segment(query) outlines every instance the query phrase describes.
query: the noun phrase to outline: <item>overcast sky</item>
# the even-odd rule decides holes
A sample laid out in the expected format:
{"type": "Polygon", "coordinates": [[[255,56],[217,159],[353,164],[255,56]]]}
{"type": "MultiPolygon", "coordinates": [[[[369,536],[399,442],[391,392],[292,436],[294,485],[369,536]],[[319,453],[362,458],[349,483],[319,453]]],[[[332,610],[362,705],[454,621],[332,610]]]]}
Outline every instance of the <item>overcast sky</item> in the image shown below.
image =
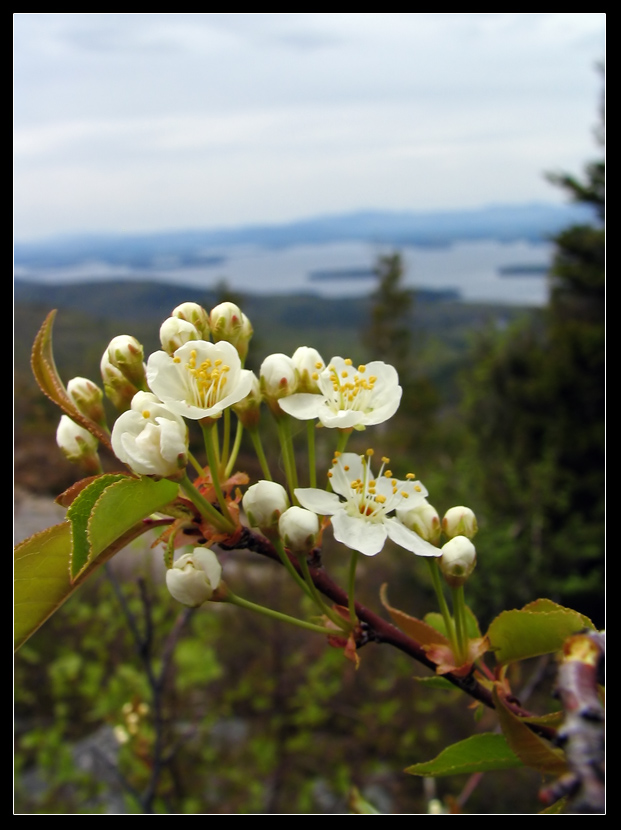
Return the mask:
{"type": "Polygon", "coordinates": [[[430,210],[533,201],[561,201],[564,196],[544,180],[544,170],[563,169],[576,173],[599,152],[593,137],[603,83],[594,66],[604,58],[605,13],[394,13],[124,14],[14,13],[14,230],[17,241],[59,233],[164,230],[282,222],[315,215],[365,209],[430,210]]]}

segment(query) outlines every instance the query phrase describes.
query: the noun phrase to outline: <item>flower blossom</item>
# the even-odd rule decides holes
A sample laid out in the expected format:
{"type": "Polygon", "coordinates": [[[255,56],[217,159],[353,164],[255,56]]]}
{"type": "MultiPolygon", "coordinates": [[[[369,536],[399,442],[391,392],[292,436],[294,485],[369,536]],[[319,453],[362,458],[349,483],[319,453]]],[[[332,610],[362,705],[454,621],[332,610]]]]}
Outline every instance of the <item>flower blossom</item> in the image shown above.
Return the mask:
{"type": "Polygon", "coordinates": [[[241,369],[241,362],[236,348],[226,341],[215,343],[200,340],[186,342],[171,356],[163,351],[156,352],[149,357],[147,365],[147,380],[150,388],[170,410],[178,415],[194,420],[220,417],[224,409],[241,400],[250,392],[253,381],[252,371],[241,369]]]}
{"type": "Polygon", "coordinates": [[[335,539],[349,547],[371,557],[381,551],[387,538],[417,555],[428,556],[441,556],[441,551],[423,539],[416,533],[390,514],[406,504],[413,506],[424,501],[428,491],[409,473],[405,482],[393,478],[391,471],[384,469],[389,460],[384,458],[378,477],[373,476],[370,464],[371,450],[364,457],[350,452],[339,455],[334,459],[330,480],[334,493],[312,488],[300,488],[295,490],[296,497],[302,506],[321,515],[330,515],[335,539]]]}
{"type": "Polygon", "coordinates": [[[138,392],[132,400],[131,409],[120,415],[113,427],[111,438],[113,451],[119,459],[129,465],[132,470],[140,475],[154,475],[166,477],[175,475],[187,465],[188,441],[187,428],[182,418],[171,411],[152,393],[138,392]]]}
{"type": "Polygon", "coordinates": [[[398,372],[390,365],[377,360],[353,369],[352,360],[334,356],[327,367],[318,375],[317,382],[320,394],[302,393],[294,394],[279,401],[281,409],[290,415],[301,420],[311,420],[317,417],[324,427],[363,430],[367,426],[381,423],[389,419],[397,411],[402,395],[402,389],[398,382],[398,372]]]}

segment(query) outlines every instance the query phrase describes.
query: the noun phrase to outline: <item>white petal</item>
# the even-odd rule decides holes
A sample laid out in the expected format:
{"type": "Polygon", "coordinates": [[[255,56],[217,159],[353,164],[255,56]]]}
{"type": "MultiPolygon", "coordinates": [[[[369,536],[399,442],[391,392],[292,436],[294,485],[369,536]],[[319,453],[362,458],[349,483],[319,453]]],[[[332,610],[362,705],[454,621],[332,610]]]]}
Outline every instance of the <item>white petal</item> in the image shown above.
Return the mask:
{"type": "Polygon", "coordinates": [[[385,525],[389,538],[400,546],[420,556],[433,556],[437,557],[442,555],[442,551],[423,539],[396,519],[385,519],[385,525]]]}
{"type": "Polygon", "coordinates": [[[324,400],[322,396],[308,393],[298,393],[278,399],[279,403],[281,409],[288,414],[300,420],[311,420],[318,417],[320,408],[324,405],[324,400]]]}
{"type": "Polygon", "coordinates": [[[384,546],[387,535],[387,530],[383,523],[366,521],[362,516],[358,517],[351,517],[342,509],[332,517],[331,521],[335,539],[343,544],[368,556],[373,556],[380,552],[384,546]]]}
{"type": "Polygon", "coordinates": [[[301,506],[320,515],[331,515],[341,508],[341,502],[338,496],[334,493],[329,493],[323,490],[312,488],[298,488],[294,492],[301,506]]]}

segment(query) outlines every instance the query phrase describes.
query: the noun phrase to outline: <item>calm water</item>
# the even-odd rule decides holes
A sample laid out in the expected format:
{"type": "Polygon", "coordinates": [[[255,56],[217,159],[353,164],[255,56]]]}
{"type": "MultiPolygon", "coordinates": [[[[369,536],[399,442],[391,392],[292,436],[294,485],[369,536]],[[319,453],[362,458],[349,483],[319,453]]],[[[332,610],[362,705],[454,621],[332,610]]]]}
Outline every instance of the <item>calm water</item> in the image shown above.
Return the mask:
{"type": "MultiPolygon", "coordinates": [[[[317,271],[339,271],[355,269],[370,269],[379,255],[393,252],[390,248],[361,243],[335,243],[326,245],[306,245],[277,250],[268,250],[256,247],[240,247],[216,251],[226,257],[226,262],[216,266],[195,268],[177,268],[171,267],[137,271],[111,266],[105,263],[87,263],[70,269],[33,271],[16,275],[47,282],[69,282],[125,278],[157,280],[205,288],[212,287],[224,278],[230,287],[246,293],[265,294],[311,292],[320,296],[354,296],[371,292],[375,283],[373,278],[310,280],[310,274],[317,271]]],[[[459,291],[464,301],[542,306],[547,302],[547,285],[545,276],[499,276],[498,269],[503,266],[528,265],[548,266],[552,253],[552,246],[521,242],[505,244],[489,241],[456,244],[449,248],[428,248],[410,247],[400,248],[406,267],[405,283],[413,288],[452,289],[459,291]]]]}

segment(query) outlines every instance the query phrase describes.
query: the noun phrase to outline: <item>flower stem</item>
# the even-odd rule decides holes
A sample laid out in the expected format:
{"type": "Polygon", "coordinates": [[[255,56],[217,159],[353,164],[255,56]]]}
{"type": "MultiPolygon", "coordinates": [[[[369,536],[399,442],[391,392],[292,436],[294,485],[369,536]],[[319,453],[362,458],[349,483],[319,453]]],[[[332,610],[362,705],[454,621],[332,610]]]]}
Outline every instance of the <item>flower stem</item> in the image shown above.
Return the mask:
{"type": "Polygon", "coordinates": [[[225,470],[228,463],[230,443],[231,425],[231,411],[228,407],[223,413],[224,429],[222,444],[222,451],[220,455],[218,473],[224,479],[226,479],[225,470]]]}
{"type": "Polygon", "coordinates": [[[350,561],[348,583],[348,604],[351,622],[355,626],[357,623],[357,617],[355,609],[355,578],[359,552],[355,550],[352,550],[350,561]]]}
{"type": "Polygon", "coordinates": [[[302,590],[312,599],[314,599],[309,587],[305,581],[296,570],[285,550],[281,540],[277,537],[271,539],[272,544],[279,556],[283,564],[290,575],[302,590]]]}
{"type": "Polygon", "coordinates": [[[299,559],[300,566],[309,589],[312,594],[312,598],[323,613],[333,622],[346,631],[351,627],[348,622],[325,603],[314,584],[310,572],[307,559],[303,554],[299,559]]]}
{"type": "Polygon", "coordinates": [[[430,569],[433,586],[437,597],[438,603],[445,625],[448,637],[454,649],[456,645],[455,633],[453,623],[443,591],[443,584],[438,562],[436,557],[425,557],[430,569]]]}
{"type": "Polygon", "coordinates": [[[222,531],[230,531],[234,529],[233,520],[228,519],[215,509],[194,486],[185,473],[184,476],[180,481],[180,485],[190,500],[198,510],[201,515],[211,524],[222,531]]]}
{"type": "Polygon", "coordinates": [[[256,427],[255,427],[250,430],[250,434],[252,442],[264,476],[266,480],[271,481],[273,480],[263,448],[259,431],[256,427]]]}
{"type": "Polygon", "coordinates": [[[232,471],[238,456],[244,428],[241,420],[237,421],[236,433],[233,446],[228,463],[224,472],[224,478],[227,479],[231,476],[232,471]]]}
{"type": "Polygon", "coordinates": [[[290,421],[289,416],[278,418],[277,423],[278,434],[282,452],[290,498],[293,504],[297,504],[295,497],[294,492],[298,485],[297,480],[297,473],[290,427],[290,421]]]}
{"type": "Polygon", "coordinates": [[[468,656],[467,649],[467,639],[465,613],[464,590],[463,585],[452,589],[453,607],[456,631],[456,642],[459,659],[462,664],[466,661],[468,656]]]}
{"type": "Polygon", "coordinates": [[[307,435],[308,451],[309,475],[309,486],[312,488],[316,488],[317,484],[316,477],[316,458],[315,435],[316,429],[314,420],[310,420],[306,422],[307,435]]]}
{"type": "Polygon", "coordinates": [[[191,464],[199,475],[200,476],[204,476],[204,469],[200,465],[198,461],[192,453],[188,451],[188,457],[191,464]]]}
{"type": "Polygon", "coordinates": [[[243,608],[263,614],[271,618],[281,622],[286,622],[304,629],[327,635],[334,635],[334,630],[319,625],[295,618],[277,611],[254,603],[237,596],[229,590],[225,601],[243,608]]]}
{"type": "Polygon", "coordinates": [[[227,503],[222,490],[220,482],[219,469],[219,460],[217,452],[217,422],[208,425],[202,424],[206,452],[213,486],[224,517],[229,520],[229,526],[234,524],[230,516],[227,503]]]}

